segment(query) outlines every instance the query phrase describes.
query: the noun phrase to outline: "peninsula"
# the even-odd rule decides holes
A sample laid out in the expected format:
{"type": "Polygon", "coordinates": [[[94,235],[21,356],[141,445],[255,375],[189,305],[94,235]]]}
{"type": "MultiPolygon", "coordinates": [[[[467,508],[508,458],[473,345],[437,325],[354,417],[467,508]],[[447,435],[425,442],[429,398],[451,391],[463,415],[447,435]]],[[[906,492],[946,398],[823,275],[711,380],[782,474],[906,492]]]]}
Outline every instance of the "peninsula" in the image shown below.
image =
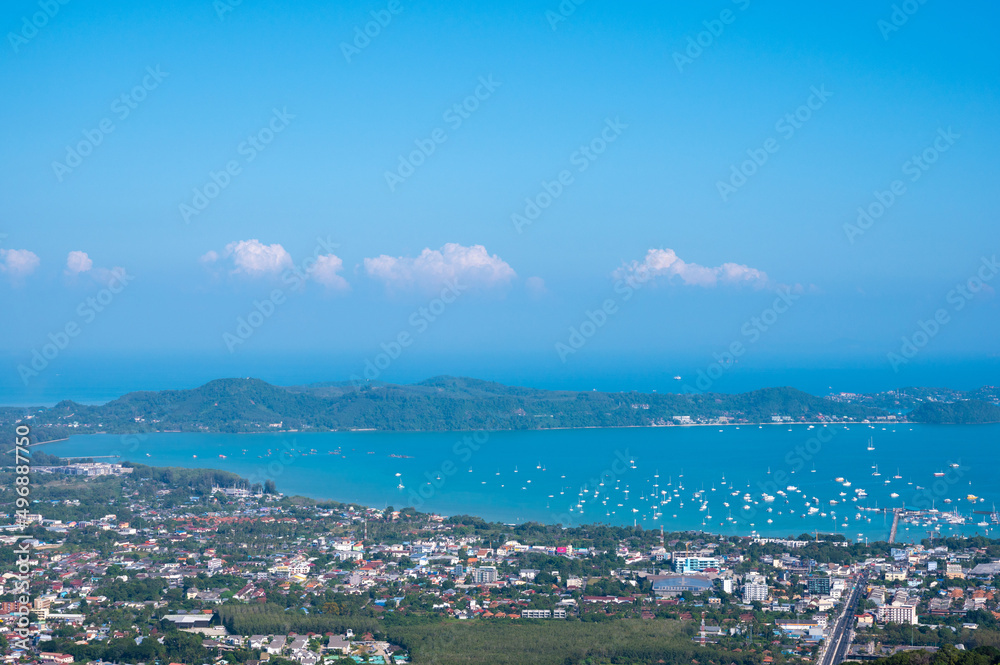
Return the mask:
{"type": "Polygon", "coordinates": [[[217,379],[194,389],[134,392],[102,405],[86,405],[64,400],[51,407],[0,407],[0,428],[10,431],[17,422],[30,421],[39,442],[62,438],[70,434],[164,432],[172,431],[242,433],[246,432],[360,430],[402,431],[515,430],[598,427],[646,427],[709,424],[775,424],[827,422],[908,422],[942,424],[966,424],[1000,422],[997,387],[986,387],[966,392],[943,389],[913,388],[873,394],[847,393],[818,397],[790,387],[769,388],[738,394],[714,393],[684,394],[548,390],[509,386],[476,379],[441,376],[410,385],[371,382],[360,385],[338,382],[282,387],[252,378],[217,379]]]}

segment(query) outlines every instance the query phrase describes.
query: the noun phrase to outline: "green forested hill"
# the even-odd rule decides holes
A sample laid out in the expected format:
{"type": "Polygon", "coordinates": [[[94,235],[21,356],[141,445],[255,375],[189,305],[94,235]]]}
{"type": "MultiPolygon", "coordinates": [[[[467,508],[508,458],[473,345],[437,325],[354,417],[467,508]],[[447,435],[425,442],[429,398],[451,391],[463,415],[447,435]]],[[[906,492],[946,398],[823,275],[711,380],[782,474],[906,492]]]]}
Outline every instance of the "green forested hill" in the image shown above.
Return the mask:
{"type": "Polygon", "coordinates": [[[771,422],[772,416],[781,415],[797,420],[814,420],[824,415],[860,420],[886,414],[882,409],[833,401],[790,388],[771,388],[740,394],[707,393],[694,395],[557,391],[508,386],[479,380],[453,377],[438,377],[413,385],[371,383],[358,388],[344,382],[290,387],[277,387],[257,379],[220,379],[190,390],[131,393],[103,405],[91,406],[64,400],[51,408],[27,409],[3,408],[0,413],[5,428],[30,414],[40,440],[90,432],[206,431],[223,432],[356,429],[407,430],[531,429],[570,427],[652,426],[669,423],[675,415],[696,418],[724,417],[747,422],[771,422]]]}
{"type": "Polygon", "coordinates": [[[1000,407],[990,403],[979,400],[971,399],[947,403],[935,402],[922,403],[910,412],[909,419],[915,422],[934,424],[977,424],[996,423],[1000,422],[1000,407]]]}

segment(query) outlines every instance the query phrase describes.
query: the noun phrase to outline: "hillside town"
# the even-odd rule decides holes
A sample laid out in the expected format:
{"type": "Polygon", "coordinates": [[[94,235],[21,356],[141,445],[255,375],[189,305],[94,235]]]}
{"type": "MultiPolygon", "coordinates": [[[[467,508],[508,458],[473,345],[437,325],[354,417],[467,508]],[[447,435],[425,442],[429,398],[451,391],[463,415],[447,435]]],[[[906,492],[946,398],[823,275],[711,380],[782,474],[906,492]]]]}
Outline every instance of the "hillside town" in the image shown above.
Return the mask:
{"type": "Polygon", "coordinates": [[[8,509],[0,537],[5,553],[0,598],[0,633],[6,663],[148,662],[330,665],[341,662],[393,663],[430,662],[433,646],[421,637],[422,626],[452,626],[475,635],[476,626],[544,625],[549,632],[571,624],[596,627],[604,623],[661,625],[695,649],[718,649],[750,663],[825,662],[831,648],[851,659],[868,660],[906,650],[965,649],[997,640],[1000,542],[950,539],[906,546],[849,543],[840,536],[763,539],[597,527],[574,528],[489,524],[475,518],[317,502],[208,482],[195,471],[169,479],[149,468],[108,465],[99,473],[38,469],[32,513],[14,515],[11,485],[5,482],[0,500],[8,509]]]}

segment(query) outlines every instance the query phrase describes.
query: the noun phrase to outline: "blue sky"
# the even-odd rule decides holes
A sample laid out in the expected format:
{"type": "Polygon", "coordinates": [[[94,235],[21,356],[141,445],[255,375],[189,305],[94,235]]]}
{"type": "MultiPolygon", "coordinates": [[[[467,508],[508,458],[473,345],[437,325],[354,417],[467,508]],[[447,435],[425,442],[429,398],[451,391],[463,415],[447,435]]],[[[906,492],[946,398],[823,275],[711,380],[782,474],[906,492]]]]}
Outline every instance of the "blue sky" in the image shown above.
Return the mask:
{"type": "MultiPolygon", "coordinates": [[[[467,3],[444,6],[399,2],[268,3],[181,2],[162,7],[52,2],[6,2],[0,13],[5,99],[2,109],[0,293],[10,312],[0,340],[2,384],[13,394],[44,395],[113,361],[141,373],[187,363],[206,374],[254,374],[289,381],[348,378],[403,332],[413,340],[379,375],[402,381],[447,371],[568,388],[617,374],[643,374],[643,387],[708,366],[734,342],[750,342],[742,327],[768,310],[785,289],[795,303],[747,347],[738,364],[773,371],[786,367],[872,367],[905,384],[928,362],[990,363],[996,358],[997,301],[988,280],[959,311],[948,297],[997,253],[998,67],[992,29],[999,11],[989,3],[916,3],[893,16],[893,4],[853,2],[804,7],[797,3],[709,2],[675,8],[656,3],[554,2],[467,3]],[[890,358],[941,308],[949,319],[901,366],[890,358]],[[450,279],[468,286],[425,328],[410,317],[439,297],[450,279]],[[81,328],[35,375],[18,370],[73,322],[81,328]],[[283,302],[244,339],[227,338],[276,289],[283,302]],[[577,349],[570,338],[610,298],[615,309],[577,349]],[[78,308],[110,286],[119,291],[92,320],[78,308]],[[868,228],[856,227],[859,207],[878,210],[896,182],[897,194],[868,228]],[[226,185],[195,215],[192,211],[213,175],[226,185]],[[645,267],[648,278],[626,300],[620,281],[645,267]],[[287,273],[310,256],[322,257],[301,284],[287,273]],[[529,200],[546,203],[546,186],[558,195],[528,224],[529,200]],[[304,371],[276,371],[292,355],[304,371]]],[[[182,383],[202,374],[151,373],[149,383],[182,383]]]]}

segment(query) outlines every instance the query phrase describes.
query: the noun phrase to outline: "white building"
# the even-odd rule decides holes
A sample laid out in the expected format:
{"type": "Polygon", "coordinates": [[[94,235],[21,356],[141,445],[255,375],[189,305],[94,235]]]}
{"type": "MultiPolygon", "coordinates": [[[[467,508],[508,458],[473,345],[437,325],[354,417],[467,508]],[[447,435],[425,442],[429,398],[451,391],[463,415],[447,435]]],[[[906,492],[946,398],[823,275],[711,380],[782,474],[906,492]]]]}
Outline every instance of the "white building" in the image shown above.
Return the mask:
{"type": "Polygon", "coordinates": [[[296,561],[288,564],[288,573],[295,575],[308,575],[310,571],[309,563],[304,561],[296,561]]]}
{"type": "Polygon", "coordinates": [[[275,655],[280,654],[285,647],[286,643],[286,636],[275,636],[264,649],[268,654],[275,655]]]}
{"type": "Polygon", "coordinates": [[[720,560],[715,557],[701,556],[692,556],[685,553],[678,552],[671,554],[675,572],[680,573],[700,572],[708,568],[720,568],[721,564],[720,560]]]}
{"type": "Polygon", "coordinates": [[[521,611],[521,618],[538,619],[547,619],[551,618],[552,610],[542,609],[525,609],[521,611]]]}
{"type": "Polygon", "coordinates": [[[765,602],[768,596],[769,588],[767,584],[755,582],[747,582],[743,588],[743,600],[746,605],[752,602],[765,602]]]}
{"type": "Polygon", "coordinates": [[[486,584],[495,583],[497,579],[497,571],[495,567],[488,566],[476,568],[473,575],[474,583],[477,584],[486,584]]]}
{"type": "Polygon", "coordinates": [[[886,623],[917,624],[916,606],[908,605],[894,603],[880,606],[877,611],[877,617],[880,622],[886,623]]]}

